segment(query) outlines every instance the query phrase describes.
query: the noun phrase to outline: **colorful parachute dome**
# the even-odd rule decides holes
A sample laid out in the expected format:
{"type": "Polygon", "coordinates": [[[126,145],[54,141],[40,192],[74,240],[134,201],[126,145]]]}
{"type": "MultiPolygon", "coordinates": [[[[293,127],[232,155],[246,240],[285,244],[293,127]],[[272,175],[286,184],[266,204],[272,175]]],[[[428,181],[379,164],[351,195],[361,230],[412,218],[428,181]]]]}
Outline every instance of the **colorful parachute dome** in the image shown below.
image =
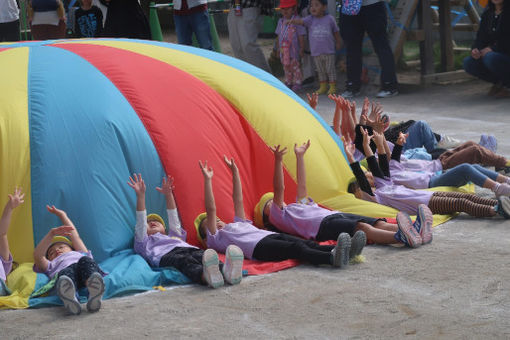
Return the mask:
{"type": "MultiPolygon", "coordinates": [[[[213,185],[219,217],[228,222],[233,219],[232,184],[230,171],[223,161],[223,155],[235,158],[240,170],[247,218],[253,218],[253,208],[262,194],[272,190],[273,155],[269,147],[280,143],[291,150],[284,158],[287,201],[294,202],[296,193],[294,144],[311,139],[312,145],[306,156],[308,190],[311,197],[330,208],[373,216],[396,216],[393,209],[357,200],[346,192],[347,184],[353,176],[344,157],[341,142],[324,121],[305,103],[278,80],[264,71],[228,56],[190,47],[157,42],[107,39],[34,42],[0,45],[0,139],[0,196],[2,205],[16,186],[22,186],[27,195],[25,203],[15,212],[8,236],[14,258],[18,263],[31,262],[34,247],[51,228],[62,224],[55,216],[47,212],[45,206],[50,204],[66,211],[96,259],[108,273],[106,297],[130,291],[148,289],[157,284],[156,273],[138,256],[132,254],[136,200],[135,193],[126,183],[132,173],[141,173],[147,185],[146,202],[148,213],[157,213],[166,218],[164,197],[155,189],[167,173],[175,178],[175,196],[184,228],[188,231],[188,243],[198,244],[193,227],[193,219],[204,210],[203,178],[197,160],[208,160],[214,171],[213,185]],[[143,278],[142,265],[149,274],[143,278]],[[133,265],[140,274],[133,275],[133,265]]],[[[252,273],[277,269],[258,268],[248,262],[248,271],[252,273]]]]}

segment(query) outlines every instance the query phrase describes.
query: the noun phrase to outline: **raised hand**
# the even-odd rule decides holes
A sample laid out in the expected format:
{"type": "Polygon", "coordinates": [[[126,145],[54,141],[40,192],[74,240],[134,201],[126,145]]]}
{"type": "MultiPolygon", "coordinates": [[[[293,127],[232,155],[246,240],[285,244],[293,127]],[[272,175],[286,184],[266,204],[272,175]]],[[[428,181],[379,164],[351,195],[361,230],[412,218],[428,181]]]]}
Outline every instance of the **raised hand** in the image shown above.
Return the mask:
{"type": "Polygon", "coordinates": [[[294,145],[294,149],[296,156],[300,156],[304,155],[308,148],[309,148],[310,144],[310,140],[306,141],[308,142],[302,144],[301,146],[297,146],[297,144],[294,145]]]}
{"type": "Polygon", "coordinates": [[[309,93],[305,94],[307,95],[309,105],[314,109],[316,109],[317,103],[318,105],[318,100],[319,96],[317,92],[315,92],[310,95],[309,93]]]}
{"type": "Polygon", "coordinates": [[[352,141],[349,137],[345,137],[345,135],[342,139],[344,147],[344,149],[348,158],[352,158],[355,151],[355,146],[352,142],[352,141]]]}
{"type": "Polygon", "coordinates": [[[370,102],[368,98],[369,97],[365,97],[363,103],[361,112],[362,116],[363,114],[367,115],[369,114],[370,102]]]}
{"type": "Polygon", "coordinates": [[[65,211],[58,209],[53,205],[51,206],[47,205],[46,207],[49,212],[59,217],[64,215],[66,214],[65,211]]]}
{"type": "Polygon", "coordinates": [[[66,236],[68,237],[72,235],[72,233],[75,229],[75,227],[73,226],[63,225],[65,226],[61,226],[53,228],[50,230],[50,234],[53,236],[66,236]]]}
{"type": "Polygon", "coordinates": [[[161,187],[156,187],[156,190],[166,196],[174,194],[173,193],[174,188],[175,190],[174,182],[174,178],[171,176],[166,176],[168,177],[163,177],[161,187]]]}
{"type": "Polygon", "coordinates": [[[237,171],[238,171],[238,169],[236,164],[233,158],[228,159],[226,155],[224,155],[224,160],[225,162],[232,172],[237,171]]]}
{"type": "Polygon", "coordinates": [[[213,171],[212,167],[209,167],[206,160],[205,163],[201,163],[203,162],[199,160],[199,165],[205,179],[211,179],[213,176],[213,171]]]}
{"type": "Polygon", "coordinates": [[[136,194],[139,195],[144,195],[146,191],[146,186],[141,174],[138,174],[134,173],[132,177],[130,176],[129,178],[128,185],[134,189],[136,194]]]}
{"type": "Polygon", "coordinates": [[[15,208],[23,203],[24,203],[24,195],[26,195],[22,192],[22,188],[20,188],[16,187],[14,193],[9,195],[8,194],[9,200],[8,204],[11,209],[15,209],[15,208]]]}
{"type": "Polygon", "coordinates": [[[367,130],[366,129],[361,127],[361,129],[360,129],[363,136],[363,145],[367,145],[368,146],[373,137],[373,135],[369,135],[367,130]]]}
{"type": "Polygon", "coordinates": [[[409,135],[409,133],[405,134],[400,131],[399,134],[399,136],[396,142],[399,145],[403,146],[406,142],[406,140],[409,135]]]}
{"type": "Polygon", "coordinates": [[[372,103],[371,107],[371,111],[369,117],[371,120],[375,120],[377,119],[377,115],[382,115],[383,113],[383,106],[378,102],[376,103],[372,103]]]}
{"type": "Polygon", "coordinates": [[[278,160],[282,160],[284,155],[287,153],[287,147],[281,148],[281,145],[277,145],[275,146],[270,148],[274,154],[275,159],[278,160]]]}
{"type": "MultiPolygon", "coordinates": [[[[374,130],[373,133],[373,137],[375,142],[378,147],[383,145],[384,140],[384,136],[383,134],[379,132],[374,130]]],[[[381,149],[380,151],[382,151],[381,149]]]]}

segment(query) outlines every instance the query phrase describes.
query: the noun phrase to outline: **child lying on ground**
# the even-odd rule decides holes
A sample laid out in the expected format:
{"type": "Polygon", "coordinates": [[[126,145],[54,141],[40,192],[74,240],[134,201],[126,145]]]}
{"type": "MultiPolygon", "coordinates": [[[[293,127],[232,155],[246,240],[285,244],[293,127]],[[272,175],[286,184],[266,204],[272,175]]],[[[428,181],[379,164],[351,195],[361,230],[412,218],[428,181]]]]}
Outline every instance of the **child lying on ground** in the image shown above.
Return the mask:
{"type": "MultiPolygon", "coordinates": [[[[362,128],[363,138],[363,146],[370,171],[365,174],[361,169],[359,163],[354,161],[353,152],[355,147],[348,139],[343,143],[347,157],[357,181],[352,183],[349,187],[349,192],[353,193],[359,198],[390,206],[396,209],[412,214],[417,214],[421,206],[426,204],[434,214],[449,214],[457,212],[464,212],[477,217],[491,217],[498,214],[510,219],[510,198],[502,197],[498,200],[479,197],[471,194],[455,192],[428,191],[411,189],[404,186],[395,184],[390,177],[389,167],[383,135],[375,131],[373,135],[369,136],[366,130],[362,128]],[[373,137],[379,154],[379,165],[370,146],[373,137]]],[[[403,143],[403,134],[400,138],[403,143]]]]}
{"type": "Polygon", "coordinates": [[[24,202],[24,194],[21,188],[16,188],[13,194],[8,195],[9,199],[4,208],[0,222],[0,259],[1,263],[0,270],[0,296],[2,296],[10,294],[6,284],[6,279],[12,268],[13,260],[10,250],[7,235],[11,220],[13,210],[24,202]]]}
{"type": "Polygon", "coordinates": [[[231,170],[233,183],[233,198],[235,215],[234,222],[226,223],[217,218],[215,201],[212,186],[213,170],[205,163],[199,162],[204,178],[204,189],[206,213],[200,214],[195,220],[198,238],[209,247],[221,252],[225,250],[229,244],[238,245],[243,251],[246,258],[263,261],[281,261],[289,259],[295,259],[316,264],[329,264],[335,267],[344,267],[348,265],[351,254],[350,237],[345,232],[339,235],[336,246],[328,245],[320,245],[313,241],[300,239],[294,236],[259,229],[246,219],[245,215],[241,182],[238,168],[233,159],[228,160],[225,156],[225,161],[231,170]]]}
{"type": "Polygon", "coordinates": [[[146,186],[140,174],[134,174],[129,180],[128,185],[134,189],[137,197],[134,250],[154,267],[174,267],[183,273],[193,282],[201,284],[206,284],[213,288],[223,286],[225,280],[231,284],[239,284],[242,278],[243,255],[241,249],[233,245],[226,249],[226,265],[221,264],[223,276],[220,272],[220,264],[218,255],[213,249],[202,250],[185,242],[187,234],[182,228],[179,219],[173,192],[173,177],[163,178],[161,187],[155,189],[165,196],[169,224],[167,236],[163,219],[157,214],[146,215],[145,198],[146,186]]]}
{"type": "Polygon", "coordinates": [[[34,251],[34,271],[45,274],[51,279],[56,275],[58,275],[56,286],[57,293],[63,303],[65,308],[72,314],[77,315],[81,313],[81,306],[76,297],[76,290],[82,287],[87,287],[89,294],[87,305],[88,312],[95,312],[100,309],[102,296],[105,288],[102,275],[102,272],[97,263],[93,260],[92,255],[81,239],[76,228],[65,212],[52,206],[47,206],[47,210],[51,213],[59,217],[63,225],[59,227],[51,229],[39,243],[34,251]]]}
{"type": "MultiPolygon", "coordinates": [[[[367,238],[371,242],[379,244],[390,244],[399,243],[401,239],[407,239],[413,236],[408,234],[414,232],[406,222],[400,225],[387,223],[384,219],[379,219],[325,209],[317,205],[307,194],[304,155],[310,145],[310,141],[300,146],[294,145],[297,165],[297,202],[289,204],[284,203],[284,185],[282,160],[287,148],[281,149],[279,145],[272,148],[275,157],[274,180],[273,178],[274,193],[265,193],[255,208],[255,224],[260,227],[270,228],[275,227],[279,231],[318,241],[336,240],[341,233],[347,233],[352,237],[351,244],[351,253],[360,254],[367,238]],[[397,235],[403,233],[404,237],[397,235]]],[[[432,242],[432,215],[426,206],[418,215],[414,228],[421,231],[422,244],[432,242]]],[[[402,221],[407,222],[408,218],[402,221]]]]}

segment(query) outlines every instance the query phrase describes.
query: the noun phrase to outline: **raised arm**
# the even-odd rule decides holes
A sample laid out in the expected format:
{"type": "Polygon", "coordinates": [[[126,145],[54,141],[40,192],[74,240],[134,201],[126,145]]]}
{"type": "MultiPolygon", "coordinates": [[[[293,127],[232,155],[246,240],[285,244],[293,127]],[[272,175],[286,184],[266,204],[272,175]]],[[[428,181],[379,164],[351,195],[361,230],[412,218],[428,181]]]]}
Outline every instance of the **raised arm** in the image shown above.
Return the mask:
{"type": "Polygon", "coordinates": [[[130,176],[127,184],[135,191],[137,199],[136,208],[136,214],[135,237],[135,241],[142,241],[147,235],[147,217],[145,199],[146,186],[141,174],[134,173],[132,177],[130,176]]]}
{"type": "Polygon", "coordinates": [[[38,268],[43,272],[47,270],[48,265],[49,261],[46,257],[46,252],[51,243],[54,236],[62,236],[71,237],[71,233],[74,227],[70,226],[61,226],[56,228],[52,228],[39,243],[34,250],[34,262],[37,268],[38,268]]]}
{"type": "Polygon", "coordinates": [[[227,165],[230,169],[232,174],[233,192],[233,197],[232,195],[234,206],[235,216],[241,219],[246,219],[244,208],[242,188],[241,179],[240,181],[239,171],[237,166],[233,158],[229,160],[224,154],[224,160],[227,165]]]}
{"type": "Polygon", "coordinates": [[[270,148],[273,152],[274,156],[274,164],[273,187],[274,194],[273,203],[282,209],[284,205],[284,192],[285,188],[283,170],[283,157],[287,151],[287,147],[283,148],[279,145],[270,148]]]}
{"type": "Polygon", "coordinates": [[[209,168],[206,160],[204,164],[199,160],[199,165],[201,170],[204,177],[204,199],[205,207],[207,215],[207,222],[206,226],[210,234],[215,235],[217,230],[216,225],[216,207],[215,202],[212,185],[213,170],[210,166],[209,168]]]}
{"type": "Polygon", "coordinates": [[[309,93],[305,94],[307,95],[309,105],[315,110],[318,103],[318,99],[319,97],[318,93],[315,92],[310,95],[309,93]]]}
{"type": "Polygon", "coordinates": [[[297,197],[298,201],[304,199],[308,197],[306,185],[306,175],[304,159],[304,155],[310,145],[310,139],[307,142],[298,147],[296,143],[294,146],[294,149],[296,157],[297,173],[297,197]]]}
{"type": "Polygon", "coordinates": [[[156,187],[157,191],[164,195],[166,202],[166,207],[168,215],[169,229],[178,234],[178,235],[182,235],[182,228],[180,220],[178,215],[177,208],[173,192],[175,188],[174,183],[174,177],[168,176],[163,178],[161,187],[156,187]]]}
{"type": "Polygon", "coordinates": [[[358,162],[354,160],[353,154],[355,150],[355,147],[351,140],[347,138],[343,139],[345,154],[346,152],[347,159],[355,176],[361,190],[370,195],[373,196],[373,192],[372,191],[369,183],[358,162]]]}
{"type": "Polygon", "coordinates": [[[370,141],[374,137],[369,135],[367,130],[362,127],[361,126],[360,130],[363,136],[363,147],[367,161],[368,166],[373,175],[380,178],[384,178],[384,174],[381,170],[381,169],[376,160],[372,150],[370,147],[370,141]]]}
{"type": "Polygon", "coordinates": [[[81,252],[86,252],[89,251],[81,239],[77,230],[73,223],[67,215],[65,211],[58,209],[54,206],[47,205],[47,210],[51,213],[59,217],[63,225],[72,227],[72,229],[69,236],[75,250],[81,252]]]}
{"type": "Polygon", "coordinates": [[[0,255],[4,260],[8,260],[10,252],[9,247],[7,235],[10,224],[11,223],[12,213],[14,209],[24,202],[24,194],[21,188],[15,188],[14,194],[8,194],[8,201],[5,206],[0,221],[0,255]]]}
{"type": "Polygon", "coordinates": [[[384,175],[385,176],[390,177],[390,171],[389,167],[388,154],[389,148],[383,134],[378,132],[374,130],[373,133],[375,142],[377,149],[378,154],[379,166],[384,175]]]}
{"type": "Polygon", "coordinates": [[[405,134],[401,132],[399,132],[399,136],[394,146],[393,151],[391,155],[391,159],[395,160],[399,162],[400,162],[401,158],[401,154],[402,152],[403,146],[406,142],[406,140],[409,135],[409,133],[405,134]]]}

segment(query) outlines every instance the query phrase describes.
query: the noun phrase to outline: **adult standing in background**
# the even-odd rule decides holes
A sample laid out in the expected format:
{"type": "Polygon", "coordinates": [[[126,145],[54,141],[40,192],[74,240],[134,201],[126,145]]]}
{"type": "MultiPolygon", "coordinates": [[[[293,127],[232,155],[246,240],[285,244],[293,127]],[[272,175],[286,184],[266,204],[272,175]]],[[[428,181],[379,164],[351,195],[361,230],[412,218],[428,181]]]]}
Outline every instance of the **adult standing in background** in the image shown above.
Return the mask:
{"type": "Polygon", "coordinates": [[[104,27],[103,36],[107,37],[122,38],[144,39],[151,40],[151,34],[148,21],[138,1],[139,0],[106,0],[105,3],[108,3],[108,9],[104,27]]]}
{"type": "Polygon", "coordinates": [[[510,0],[490,0],[487,8],[482,15],[478,32],[470,56],[464,59],[464,68],[466,72],[486,81],[494,84],[488,94],[497,97],[510,97],[510,0]]]}
{"type": "Polygon", "coordinates": [[[233,50],[234,56],[239,59],[243,60],[264,70],[270,72],[269,66],[265,57],[260,47],[257,42],[257,39],[262,18],[261,15],[271,15],[274,7],[274,0],[231,0],[231,7],[227,18],[227,22],[229,33],[229,40],[233,50]]]}
{"type": "Polygon", "coordinates": [[[31,29],[31,35],[34,40],[65,39],[66,35],[66,15],[62,0],[32,0],[28,2],[28,18],[31,29]]]}
{"type": "Polygon", "coordinates": [[[351,98],[356,96],[360,93],[361,85],[362,63],[362,45],[365,32],[367,32],[378,58],[381,69],[381,88],[377,95],[378,98],[392,97],[398,94],[394,57],[387,36],[387,19],[386,6],[384,0],[343,0],[339,26],[341,35],[344,41],[346,48],[346,59],[347,73],[346,90],[341,94],[345,98],[351,98]]]}
{"type": "Polygon", "coordinates": [[[212,40],[210,30],[210,26],[209,17],[207,9],[207,0],[174,0],[173,5],[174,19],[178,42],[179,44],[188,45],[192,45],[192,35],[195,34],[200,48],[212,50],[212,40]]]}
{"type": "Polygon", "coordinates": [[[19,9],[17,5],[16,0],[0,0],[0,42],[7,41],[18,41],[20,36],[19,13],[19,9]]]}

